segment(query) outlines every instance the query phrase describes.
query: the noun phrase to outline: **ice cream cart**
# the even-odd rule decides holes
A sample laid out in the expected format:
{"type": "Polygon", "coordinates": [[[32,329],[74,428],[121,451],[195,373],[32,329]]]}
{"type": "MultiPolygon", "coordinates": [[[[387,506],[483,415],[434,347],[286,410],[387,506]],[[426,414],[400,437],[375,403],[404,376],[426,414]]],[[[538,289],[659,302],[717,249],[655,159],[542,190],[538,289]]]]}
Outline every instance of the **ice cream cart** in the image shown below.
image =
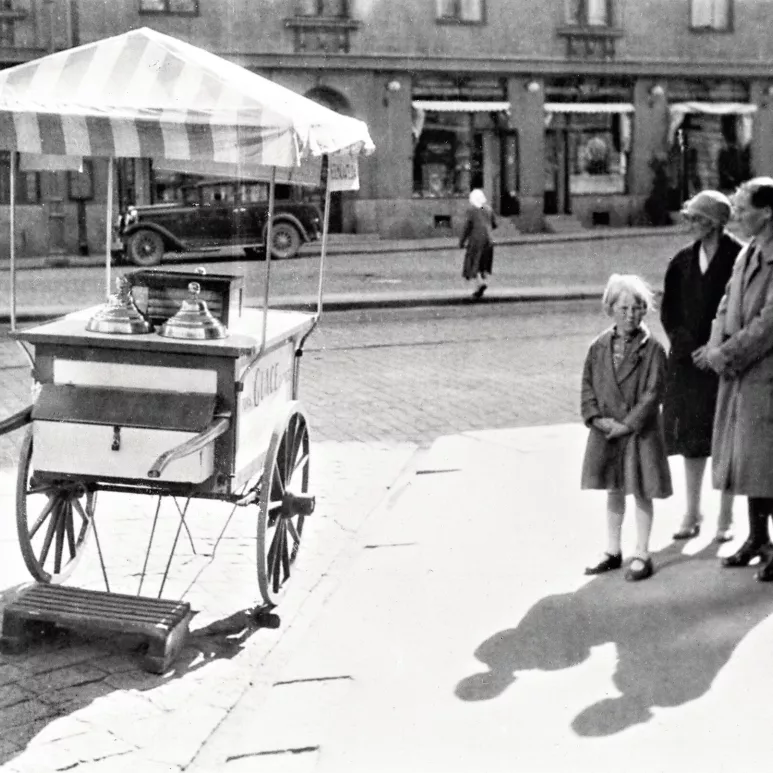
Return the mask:
{"type": "MultiPolygon", "coordinates": [[[[12,336],[24,346],[31,362],[36,394],[33,405],[0,422],[0,434],[27,426],[18,469],[16,516],[19,542],[26,566],[40,585],[57,586],[70,576],[92,535],[98,549],[99,491],[143,493],[159,497],[218,500],[257,508],[256,548],[258,585],[264,605],[274,606],[290,574],[301,542],[304,520],[314,509],[314,498],[309,491],[310,446],[307,420],[298,398],[300,354],[322,311],[322,282],[328,219],[325,211],[317,309],[312,313],[269,308],[271,251],[261,307],[244,308],[240,277],[193,272],[140,271],[112,286],[110,271],[113,163],[109,164],[105,268],[108,302],[25,330],[15,329],[14,216],[10,235],[12,336]]],[[[14,170],[18,156],[146,156],[183,169],[269,180],[269,242],[275,184],[316,159],[328,158],[327,206],[332,183],[346,177],[358,154],[373,149],[365,123],[333,112],[227,61],[145,28],[0,72],[0,119],[4,128],[0,145],[12,151],[14,170]],[[115,90],[94,88],[96,80],[108,84],[110,63],[117,68],[115,90]]]]}

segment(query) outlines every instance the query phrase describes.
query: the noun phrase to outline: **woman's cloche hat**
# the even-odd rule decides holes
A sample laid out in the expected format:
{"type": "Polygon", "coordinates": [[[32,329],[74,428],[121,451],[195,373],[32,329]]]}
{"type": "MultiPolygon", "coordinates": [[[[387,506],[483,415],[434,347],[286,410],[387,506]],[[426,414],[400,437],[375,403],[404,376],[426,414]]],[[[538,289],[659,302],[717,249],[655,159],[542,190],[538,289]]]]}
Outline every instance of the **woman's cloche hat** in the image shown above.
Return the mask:
{"type": "Polygon", "coordinates": [[[729,221],[732,211],[732,206],[728,197],[718,191],[710,190],[703,190],[684,203],[682,210],[682,215],[693,216],[699,216],[708,220],[718,226],[723,226],[729,221]]]}

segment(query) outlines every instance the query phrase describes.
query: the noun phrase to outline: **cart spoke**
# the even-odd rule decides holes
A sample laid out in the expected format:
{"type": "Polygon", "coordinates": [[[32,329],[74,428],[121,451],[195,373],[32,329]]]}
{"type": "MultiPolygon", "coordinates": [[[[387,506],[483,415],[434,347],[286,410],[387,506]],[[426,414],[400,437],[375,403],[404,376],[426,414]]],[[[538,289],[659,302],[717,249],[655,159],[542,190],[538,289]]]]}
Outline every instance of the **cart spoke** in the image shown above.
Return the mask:
{"type": "Polygon", "coordinates": [[[78,512],[82,519],[87,525],[90,519],[79,500],[76,499],[71,501],[73,505],[78,512]]]}
{"type": "Polygon", "coordinates": [[[40,515],[36,520],[32,527],[28,530],[29,540],[33,539],[40,527],[52,511],[58,501],[58,497],[52,495],[49,499],[46,505],[40,515]]]}
{"type": "Polygon", "coordinates": [[[287,531],[283,524],[282,531],[282,545],[281,556],[283,575],[280,585],[284,583],[289,578],[290,572],[290,560],[287,539],[287,531]]]}
{"type": "Polygon", "coordinates": [[[59,487],[55,484],[44,484],[33,486],[31,483],[26,492],[28,496],[33,495],[44,494],[48,495],[49,493],[58,491],[59,487]]]}
{"type": "Polygon", "coordinates": [[[71,561],[76,556],[76,546],[74,530],[74,520],[72,510],[70,510],[69,517],[67,517],[65,521],[66,533],[68,544],[70,559],[71,561]]]}
{"type": "Polygon", "coordinates": [[[307,468],[309,464],[310,458],[308,451],[301,456],[301,457],[297,459],[293,466],[291,476],[290,474],[289,479],[293,479],[292,478],[298,470],[307,468]]]}
{"type": "Polygon", "coordinates": [[[295,527],[293,520],[288,518],[285,521],[286,526],[295,545],[296,545],[300,542],[300,538],[298,533],[295,527]]]}
{"type": "Polygon", "coordinates": [[[57,498],[57,507],[55,508],[49,523],[41,550],[39,561],[42,567],[45,564],[55,531],[54,531],[59,521],[61,510],[61,499],[57,498]]]}
{"type": "Polygon", "coordinates": [[[281,497],[285,494],[285,480],[279,469],[278,464],[274,469],[272,480],[272,496],[277,494],[281,497]],[[275,490],[278,489],[278,492],[275,490]]]}
{"type": "Polygon", "coordinates": [[[66,502],[61,506],[56,532],[55,552],[54,563],[54,574],[59,574],[61,571],[65,532],[65,523],[71,515],[71,508],[66,502]]]}

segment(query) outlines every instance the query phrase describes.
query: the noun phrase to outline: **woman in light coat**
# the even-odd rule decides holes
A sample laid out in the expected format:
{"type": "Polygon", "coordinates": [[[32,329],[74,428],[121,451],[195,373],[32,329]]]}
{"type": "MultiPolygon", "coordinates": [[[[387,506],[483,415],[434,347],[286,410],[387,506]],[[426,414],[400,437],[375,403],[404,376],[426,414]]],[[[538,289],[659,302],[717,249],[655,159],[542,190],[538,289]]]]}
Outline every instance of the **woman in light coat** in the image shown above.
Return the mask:
{"type": "MultiPolygon", "coordinates": [[[[769,543],[768,517],[773,516],[773,178],[762,177],[750,180],[740,186],[733,199],[737,220],[744,233],[751,241],[737,259],[726,291],[719,306],[705,354],[706,362],[720,377],[712,440],[712,474],[714,486],[721,491],[748,497],[749,536],[740,549],[723,560],[723,565],[729,567],[747,566],[757,555],[764,559],[769,543]]],[[[755,576],[761,581],[773,581],[773,559],[767,559],[755,576]]]]}

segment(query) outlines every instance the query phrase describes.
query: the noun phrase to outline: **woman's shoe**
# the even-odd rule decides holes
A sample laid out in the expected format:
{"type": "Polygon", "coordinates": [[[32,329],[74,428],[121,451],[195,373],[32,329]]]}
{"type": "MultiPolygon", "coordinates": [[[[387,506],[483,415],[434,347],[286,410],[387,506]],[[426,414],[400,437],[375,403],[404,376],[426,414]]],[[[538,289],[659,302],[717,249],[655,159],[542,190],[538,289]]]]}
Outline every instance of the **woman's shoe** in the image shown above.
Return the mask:
{"type": "Polygon", "coordinates": [[[472,297],[475,301],[481,299],[484,293],[487,288],[487,284],[482,284],[473,292],[472,297]]]}
{"type": "Polygon", "coordinates": [[[733,537],[732,528],[727,528],[723,529],[721,528],[717,530],[717,531],[713,540],[715,543],[722,544],[727,542],[732,541],[733,537]]]}
{"type": "Polygon", "coordinates": [[[770,558],[755,574],[755,579],[760,582],[769,582],[773,581],[773,558],[770,558]]]}
{"type": "Polygon", "coordinates": [[[622,564],[622,554],[613,554],[605,553],[605,558],[595,565],[585,569],[585,575],[595,575],[621,568],[622,564]]]}
{"type": "Polygon", "coordinates": [[[673,534],[673,540],[686,540],[698,537],[700,533],[700,523],[693,523],[695,524],[680,527],[678,531],[673,534]]]}
{"type": "Polygon", "coordinates": [[[740,567],[746,567],[755,558],[762,555],[765,550],[768,546],[768,543],[761,543],[748,538],[736,552],[722,559],[721,566],[731,568],[740,567]]]}
{"type": "Polygon", "coordinates": [[[624,575],[627,581],[639,581],[649,578],[655,572],[651,558],[642,559],[644,558],[635,557],[631,561],[624,575]]]}

